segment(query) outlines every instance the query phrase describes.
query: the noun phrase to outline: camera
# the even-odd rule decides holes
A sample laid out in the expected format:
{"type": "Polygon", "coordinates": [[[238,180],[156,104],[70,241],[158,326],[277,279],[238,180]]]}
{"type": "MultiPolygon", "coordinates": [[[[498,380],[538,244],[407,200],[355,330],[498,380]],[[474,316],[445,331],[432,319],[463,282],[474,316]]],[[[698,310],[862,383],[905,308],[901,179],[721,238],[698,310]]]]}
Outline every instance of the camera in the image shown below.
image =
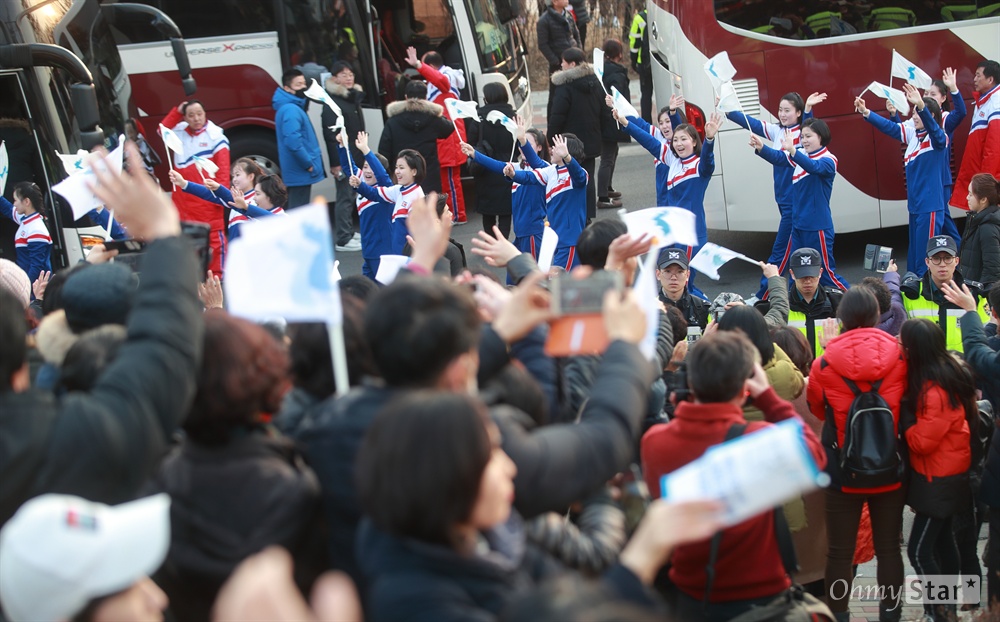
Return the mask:
{"type": "Polygon", "coordinates": [[[551,281],[552,303],[552,310],[556,316],[602,314],[603,302],[605,293],[610,290],[621,292],[625,286],[622,274],[616,271],[599,271],[586,278],[582,279],[575,278],[569,273],[561,274],[551,281]]]}
{"type": "Polygon", "coordinates": [[[668,398],[672,392],[674,403],[679,403],[685,401],[693,401],[693,397],[687,382],[687,362],[681,362],[676,370],[668,379],[668,398]]]}
{"type": "Polygon", "coordinates": [[[867,244],[865,250],[864,269],[880,273],[885,273],[888,269],[892,254],[892,248],[873,244],[867,244]]]}

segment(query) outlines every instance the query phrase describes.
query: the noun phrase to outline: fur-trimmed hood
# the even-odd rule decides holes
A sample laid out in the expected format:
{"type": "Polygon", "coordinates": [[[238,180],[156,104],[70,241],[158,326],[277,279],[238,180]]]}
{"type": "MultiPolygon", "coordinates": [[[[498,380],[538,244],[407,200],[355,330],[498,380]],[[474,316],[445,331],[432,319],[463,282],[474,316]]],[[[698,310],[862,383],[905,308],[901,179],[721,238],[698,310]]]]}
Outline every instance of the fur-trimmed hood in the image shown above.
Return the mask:
{"type": "Polygon", "coordinates": [[[443,116],[444,108],[439,105],[427,100],[409,99],[391,103],[387,106],[386,111],[387,117],[393,117],[406,112],[415,112],[427,114],[435,116],[443,116]]]}
{"type": "Polygon", "coordinates": [[[326,80],[325,87],[326,91],[332,96],[338,97],[346,100],[363,96],[364,90],[359,84],[355,84],[349,89],[335,82],[332,76],[326,80]]]}
{"type": "Polygon", "coordinates": [[[44,317],[39,326],[35,336],[37,349],[46,362],[57,366],[61,366],[68,351],[80,337],[70,329],[64,310],[57,310],[44,317]]]}
{"type": "Polygon", "coordinates": [[[579,80],[588,76],[592,76],[597,79],[593,70],[593,66],[589,63],[582,63],[574,67],[553,73],[550,78],[551,82],[555,85],[567,84],[574,81],[579,80]]]}

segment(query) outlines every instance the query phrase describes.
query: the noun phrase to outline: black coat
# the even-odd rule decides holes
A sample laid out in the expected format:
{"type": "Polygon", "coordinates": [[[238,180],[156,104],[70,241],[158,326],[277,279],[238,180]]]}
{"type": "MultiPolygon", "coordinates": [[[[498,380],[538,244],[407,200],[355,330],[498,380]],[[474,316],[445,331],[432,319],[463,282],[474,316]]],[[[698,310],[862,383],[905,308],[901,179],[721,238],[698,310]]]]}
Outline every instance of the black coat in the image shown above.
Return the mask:
{"type": "Polygon", "coordinates": [[[562,53],[571,47],[581,47],[579,30],[571,17],[557,12],[549,6],[539,18],[536,27],[537,41],[539,49],[546,59],[549,65],[550,71],[554,71],[560,67],[562,53]]]}
{"type": "Polygon", "coordinates": [[[202,308],[196,290],[198,266],[185,240],[177,237],[151,243],[142,261],[142,277],[127,324],[128,337],[91,392],[74,392],[61,399],[37,390],[0,393],[0,474],[0,526],[7,521],[22,503],[43,493],[72,494],[103,503],[116,504],[134,499],[140,487],[155,470],[168,448],[168,440],[184,418],[195,391],[195,372],[200,362],[203,329],[202,308]]]}
{"type": "Polygon", "coordinates": [[[167,558],[155,578],[170,598],[171,609],[178,620],[208,620],[219,589],[241,561],[271,545],[280,545],[292,554],[299,585],[305,590],[326,567],[325,542],[318,480],[289,439],[270,436],[262,429],[242,433],[225,445],[208,447],[186,441],[167,458],[145,493],[167,492],[171,497],[171,541],[167,558]]]}
{"type": "MultiPolygon", "coordinates": [[[[493,417],[501,431],[503,448],[517,466],[515,508],[527,519],[549,511],[562,511],[572,503],[585,498],[628,465],[633,455],[655,370],[633,345],[615,341],[605,352],[580,423],[575,425],[554,425],[528,431],[512,417],[493,417]]],[[[376,413],[403,390],[382,387],[366,386],[351,391],[345,397],[327,399],[314,426],[299,437],[320,481],[330,537],[331,565],[347,572],[364,587],[354,548],[361,512],[356,490],[354,467],[363,438],[376,413]]],[[[484,328],[479,347],[479,384],[484,387],[489,378],[509,362],[506,346],[490,328],[484,328]]]]}
{"type": "Polygon", "coordinates": [[[390,170],[394,169],[398,153],[404,149],[414,149],[424,157],[426,164],[426,174],[420,185],[425,192],[441,192],[440,163],[437,150],[437,140],[448,137],[455,129],[454,124],[443,116],[443,107],[427,100],[407,99],[400,102],[392,102],[387,108],[387,118],[380,141],[378,151],[389,160],[390,170]]]}
{"type": "MultiPolygon", "coordinates": [[[[344,123],[349,142],[350,154],[356,167],[362,167],[364,162],[364,156],[355,146],[355,141],[359,132],[364,131],[365,127],[362,106],[365,96],[361,86],[356,84],[350,90],[334,82],[330,77],[326,82],[326,90],[333,102],[339,106],[344,115],[344,123]]],[[[337,123],[337,116],[329,107],[324,105],[322,112],[323,135],[331,168],[339,166],[336,136],[337,133],[329,128],[337,123]]],[[[345,175],[350,176],[350,172],[345,171],[345,175]]]]}
{"type": "Polygon", "coordinates": [[[988,290],[990,284],[1000,282],[1000,208],[994,204],[977,213],[970,212],[966,220],[966,227],[962,238],[959,269],[964,278],[985,284],[983,290],[988,290]]]}
{"type": "MultiPolygon", "coordinates": [[[[604,85],[608,93],[612,93],[612,87],[616,88],[627,100],[631,100],[629,86],[630,82],[627,69],[621,64],[606,60],[604,71],[604,85]]],[[[622,128],[618,127],[613,121],[602,126],[602,140],[623,143],[631,142],[631,136],[622,128]]]]}
{"type": "MultiPolygon", "coordinates": [[[[480,152],[496,160],[503,162],[509,161],[516,140],[502,124],[486,121],[487,115],[493,111],[498,111],[510,118],[514,118],[517,112],[507,103],[487,105],[479,108],[480,122],[468,119],[465,123],[468,141],[472,145],[480,152]]],[[[470,160],[468,166],[475,180],[477,202],[476,209],[480,214],[493,215],[512,215],[511,181],[504,176],[491,172],[470,160]]]]}
{"type": "Polygon", "coordinates": [[[605,127],[615,125],[610,109],[605,104],[605,94],[600,81],[593,72],[592,64],[583,63],[574,67],[554,73],[551,77],[554,87],[548,122],[548,133],[549,137],[559,134],[573,133],[584,143],[585,158],[595,158],[601,154],[601,142],[605,127]]]}

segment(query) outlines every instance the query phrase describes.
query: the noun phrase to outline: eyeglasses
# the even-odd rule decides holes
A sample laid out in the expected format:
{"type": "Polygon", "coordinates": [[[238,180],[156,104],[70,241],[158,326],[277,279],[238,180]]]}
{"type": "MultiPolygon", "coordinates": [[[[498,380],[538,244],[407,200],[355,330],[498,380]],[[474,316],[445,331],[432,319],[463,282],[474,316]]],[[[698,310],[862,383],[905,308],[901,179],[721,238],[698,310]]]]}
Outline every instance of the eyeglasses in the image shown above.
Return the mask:
{"type": "Polygon", "coordinates": [[[944,264],[947,265],[953,263],[957,258],[954,256],[948,255],[943,256],[932,256],[929,260],[935,265],[940,265],[944,264]]]}

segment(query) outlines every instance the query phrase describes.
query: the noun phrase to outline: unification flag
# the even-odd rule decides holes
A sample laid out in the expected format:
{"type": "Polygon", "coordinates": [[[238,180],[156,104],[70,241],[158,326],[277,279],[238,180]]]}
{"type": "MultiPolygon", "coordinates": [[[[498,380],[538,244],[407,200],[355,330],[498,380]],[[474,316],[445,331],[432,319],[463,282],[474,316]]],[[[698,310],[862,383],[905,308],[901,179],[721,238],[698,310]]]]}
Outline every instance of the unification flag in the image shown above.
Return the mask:
{"type": "Polygon", "coordinates": [[[477,110],[478,106],[477,102],[469,101],[463,101],[456,98],[450,98],[445,101],[445,106],[451,119],[454,121],[460,118],[467,118],[479,121],[479,116],[477,110]]]}
{"type": "Polygon", "coordinates": [[[388,285],[394,282],[400,270],[410,262],[410,257],[402,255],[387,254],[380,256],[380,261],[375,280],[383,285],[388,285]]]}
{"type": "Polygon", "coordinates": [[[900,90],[887,86],[874,80],[865,90],[871,92],[877,96],[890,101],[897,109],[902,116],[908,115],[910,111],[910,105],[904,93],[900,90]]]}
{"type": "Polygon", "coordinates": [[[632,106],[631,102],[620,93],[616,87],[612,86],[611,93],[613,100],[613,104],[615,109],[621,117],[638,117],[638,111],[632,106]]]}
{"type": "Polygon", "coordinates": [[[205,175],[213,179],[219,168],[212,160],[196,155],[193,158],[194,163],[204,179],[205,175]]]}
{"type": "Polygon", "coordinates": [[[733,259],[740,259],[746,261],[755,265],[759,265],[758,262],[741,254],[721,246],[708,242],[702,248],[690,261],[690,267],[704,274],[714,280],[719,280],[720,276],[718,270],[721,266],[733,259]]]}
{"type": "Polygon", "coordinates": [[[9,158],[7,148],[5,142],[0,141],[0,196],[5,192],[6,183],[9,175],[9,158]]]}
{"type": "Polygon", "coordinates": [[[678,207],[654,207],[633,212],[619,211],[619,215],[626,224],[630,234],[634,236],[649,234],[653,236],[653,249],[660,248],[674,244],[685,246],[696,246],[698,242],[696,227],[696,218],[694,213],[686,209],[678,207]]]}
{"type": "Polygon", "coordinates": [[[56,153],[62,162],[65,170],[68,175],[74,175],[83,172],[86,168],[86,162],[89,152],[83,150],[79,150],[74,154],[66,154],[56,153]]]}
{"type": "Polygon", "coordinates": [[[343,113],[339,106],[334,103],[324,88],[313,78],[310,85],[304,93],[305,97],[312,100],[320,102],[326,105],[339,117],[343,117],[343,113]]]}
{"type": "Polygon", "coordinates": [[[593,70],[606,94],[609,94],[604,84],[605,62],[605,55],[602,49],[595,47],[593,51],[593,60],[592,64],[593,70]]]}
{"type": "Polygon", "coordinates": [[[184,149],[183,144],[180,139],[174,131],[161,124],[159,126],[160,133],[166,147],[177,154],[182,156],[184,153],[184,149]]]}
{"type": "Polygon", "coordinates": [[[550,226],[546,225],[543,231],[542,241],[539,249],[538,262],[538,266],[541,272],[548,274],[551,268],[553,259],[559,240],[559,236],[550,226]]]}
{"type": "Polygon", "coordinates": [[[710,79],[716,92],[719,92],[723,84],[732,80],[736,74],[736,69],[732,64],[726,51],[722,51],[707,61],[704,66],[704,70],[710,79]]]}
{"type": "Polygon", "coordinates": [[[499,123],[516,139],[518,132],[518,126],[514,119],[512,119],[498,110],[493,110],[487,115],[486,120],[492,123],[499,123]]]}
{"type": "Polygon", "coordinates": [[[97,182],[94,174],[94,167],[105,169],[116,175],[121,173],[123,166],[123,153],[125,142],[125,136],[120,136],[118,143],[118,147],[102,159],[96,156],[84,161],[84,167],[82,171],[72,175],[52,187],[53,190],[63,196],[69,203],[75,220],[81,218],[93,209],[103,206],[103,202],[96,196],[89,186],[97,182]]]}
{"type": "Polygon", "coordinates": [[[719,111],[723,113],[734,112],[742,112],[742,106],[732,82],[728,81],[720,86],[719,96],[720,98],[717,107],[719,111]]]}
{"type": "Polygon", "coordinates": [[[654,358],[659,329],[659,320],[660,304],[658,296],[659,284],[655,276],[656,265],[659,253],[655,249],[651,249],[641,264],[642,270],[637,276],[633,288],[640,304],[645,312],[647,324],[645,336],[638,346],[641,352],[650,362],[654,358]]]}
{"type": "Polygon", "coordinates": [[[891,76],[902,78],[912,85],[922,89],[926,89],[932,86],[933,80],[928,74],[905,58],[893,49],[891,76]]]}

